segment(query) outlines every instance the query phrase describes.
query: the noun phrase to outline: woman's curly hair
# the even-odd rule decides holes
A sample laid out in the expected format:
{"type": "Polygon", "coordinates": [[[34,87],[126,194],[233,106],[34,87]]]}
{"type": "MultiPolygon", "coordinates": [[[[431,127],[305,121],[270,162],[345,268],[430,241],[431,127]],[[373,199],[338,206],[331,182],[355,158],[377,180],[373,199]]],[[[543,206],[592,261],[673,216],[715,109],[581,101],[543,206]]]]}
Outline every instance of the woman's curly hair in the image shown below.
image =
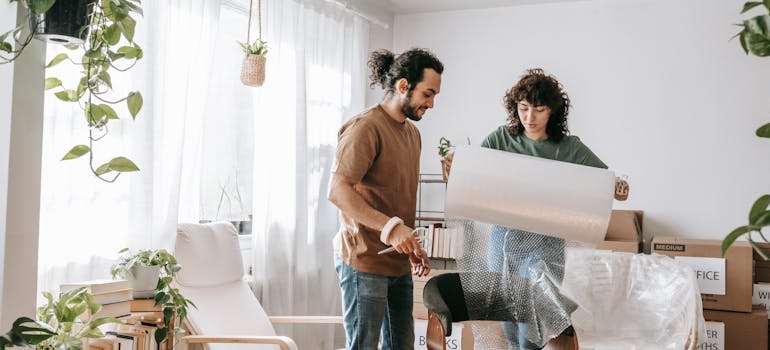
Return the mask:
{"type": "Polygon", "coordinates": [[[444,68],[442,63],[430,52],[424,49],[417,48],[413,48],[398,55],[384,49],[377,50],[371,53],[368,62],[370,87],[380,86],[389,93],[395,92],[395,84],[400,78],[405,78],[410,84],[409,91],[412,91],[423,78],[423,73],[425,68],[432,68],[437,74],[442,74],[444,68]]]}
{"type": "Polygon", "coordinates": [[[503,98],[503,103],[508,115],[507,129],[514,135],[524,134],[524,127],[518,114],[517,104],[522,101],[526,101],[533,106],[547,106],[552,110],[546,128],[546,132],[549,139],[555,142],[560,142],[569,132],[567,125],[567,117],[570,107],[570,100],[562,85],[551,75],[547,75],[541,68],[534,69],[528,69],[515,86],[506,92],[503,98]]]}

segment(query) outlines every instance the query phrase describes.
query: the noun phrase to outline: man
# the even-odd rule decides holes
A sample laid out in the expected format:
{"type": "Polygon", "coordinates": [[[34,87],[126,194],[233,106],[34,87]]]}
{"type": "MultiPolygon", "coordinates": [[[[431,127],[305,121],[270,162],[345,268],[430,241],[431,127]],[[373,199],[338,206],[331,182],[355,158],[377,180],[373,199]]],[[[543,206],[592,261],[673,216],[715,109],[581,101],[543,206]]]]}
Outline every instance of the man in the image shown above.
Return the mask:
{"type": "Polygon", "coordinates": [[[380,85],[386,92],[383,102],[359,114],[343,125],[338,132],[338,145],[328,197],[340,210],[341,227],[334,240],[336,268],[340,281],[347,345],[347,349],[375,349],[382,334],[382,349],[412,349],[414,344],[413,297],[413,285],[410,268],[419,276],[427,275],[430,270],[428,258],[413,231],[415,216],[421,142],[419,131],[412,122],[420,120],[429,108],[433,107],[435,95],[439,94],[443,64],[431,53],[422,49],[412,49],[397,55],[385,50],[372,52],[368,64],[370,71],[370,86],[380,85]],[[394,253],[378,254],[390,246],[394,248],[394,253]]]}

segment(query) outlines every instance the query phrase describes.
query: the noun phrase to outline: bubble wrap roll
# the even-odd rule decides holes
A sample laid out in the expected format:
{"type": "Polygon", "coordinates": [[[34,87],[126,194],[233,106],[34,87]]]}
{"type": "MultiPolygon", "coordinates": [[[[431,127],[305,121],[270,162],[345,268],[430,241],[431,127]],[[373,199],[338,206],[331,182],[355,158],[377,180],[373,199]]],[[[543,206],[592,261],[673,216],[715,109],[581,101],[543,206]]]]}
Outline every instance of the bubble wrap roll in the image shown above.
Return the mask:
{"type": "Polygon", "coordinates": [[[448,218],[467,219],[499,225],[585,243],[595,244],[603,240],[606,233],[612,207],[615,174],[607,170],[484,148],[467,146],[456,148],[446,195],[445,211],[448,218]]]}

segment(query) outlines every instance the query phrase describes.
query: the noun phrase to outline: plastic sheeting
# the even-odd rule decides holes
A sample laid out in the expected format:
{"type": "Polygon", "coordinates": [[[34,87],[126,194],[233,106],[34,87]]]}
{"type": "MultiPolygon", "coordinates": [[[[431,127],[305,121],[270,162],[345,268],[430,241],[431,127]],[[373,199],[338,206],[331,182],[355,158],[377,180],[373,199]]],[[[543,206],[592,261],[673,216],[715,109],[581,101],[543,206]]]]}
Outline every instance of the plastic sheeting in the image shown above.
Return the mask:
{"type": "Polygon", "coordinates": [[[609,252],[591,249],[569,248],[566,253],[565,274],[560,291],[581,306],[571,317],[578,334],[581,347],[599,350],[608,349],[661,349],[682,350],[697,338],[704,339],[704,326],[700,293],[695,275],[691,269],[666,256],[609,252]]]}
{"type": "MultiPolygon", "coordinates": [[[[692,288],[698,288],[683,269],[672,261],[618,258],[613,255],[592,255],[593,249],[586,249],[604,238],[610,217],[615,175],[610,171],[482,148],[460,147],[455,154],[446,196],[446,224],[454,233],[459,274],[471,320],[502,321],[504,343],[510,349],[539,349],[574,323],[578,330],[581,348],[586,346],[583,336],[599,349],[606,348],[599,340],[620,329],[622,349],[634,349],[633,337],[644,337],[642,344],[661,349],[681,345],[671,339],[650,346],[652,340],[683,335],[683,329],[696,324],[683,322],[698,319],[692,288]],[[640,322],[653,322],[651,327],[632,323],[607,329],[613,322],[624,320],[640,308],[654,307],[686,295],[680,308],[639,318],[640,322]],[[600,283],[609,275],[629,278],[618,286],[600,283]],[[562,289],[567,281],[569,293],[562,289]],[[667,275],[669,268],[676,273],[667,275]],[[655,279],[654,275],[668,276],[655,279]]],[[[490,327],[474,327],[474,337],[479,347],[499,349],[499,339],[488,339],[489,334],[475,333],[490,327]],[[498,344],[494,347],[483,346],[485,342],[498,344]]]]}

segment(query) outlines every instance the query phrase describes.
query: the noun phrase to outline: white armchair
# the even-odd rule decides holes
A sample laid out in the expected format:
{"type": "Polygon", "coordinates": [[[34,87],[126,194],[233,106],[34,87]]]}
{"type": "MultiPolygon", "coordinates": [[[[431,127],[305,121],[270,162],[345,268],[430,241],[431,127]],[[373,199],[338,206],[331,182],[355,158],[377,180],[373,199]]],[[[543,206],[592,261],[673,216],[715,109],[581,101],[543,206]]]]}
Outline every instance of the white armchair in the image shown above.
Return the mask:
{"type": "Polygon", "coordinates": [[[342,323],[341,316],[314,317],[302,316],[268,317],[260,304],[243,278],[244,272],[237,231],[229,221],[205,224],[191,224],[183,223],[178,225],[174,254],[182,268],[175,281],[181,293],[194,302],[198,307],[188,309],[188,327],[192,335],[184,337],[179,341],[190,343],[204,343],[211,350],[259,350],[266,349],[296,350],[297,346],[291,338],[276,335],[272,323],[286,322],[295,323],[342,323]]]}

